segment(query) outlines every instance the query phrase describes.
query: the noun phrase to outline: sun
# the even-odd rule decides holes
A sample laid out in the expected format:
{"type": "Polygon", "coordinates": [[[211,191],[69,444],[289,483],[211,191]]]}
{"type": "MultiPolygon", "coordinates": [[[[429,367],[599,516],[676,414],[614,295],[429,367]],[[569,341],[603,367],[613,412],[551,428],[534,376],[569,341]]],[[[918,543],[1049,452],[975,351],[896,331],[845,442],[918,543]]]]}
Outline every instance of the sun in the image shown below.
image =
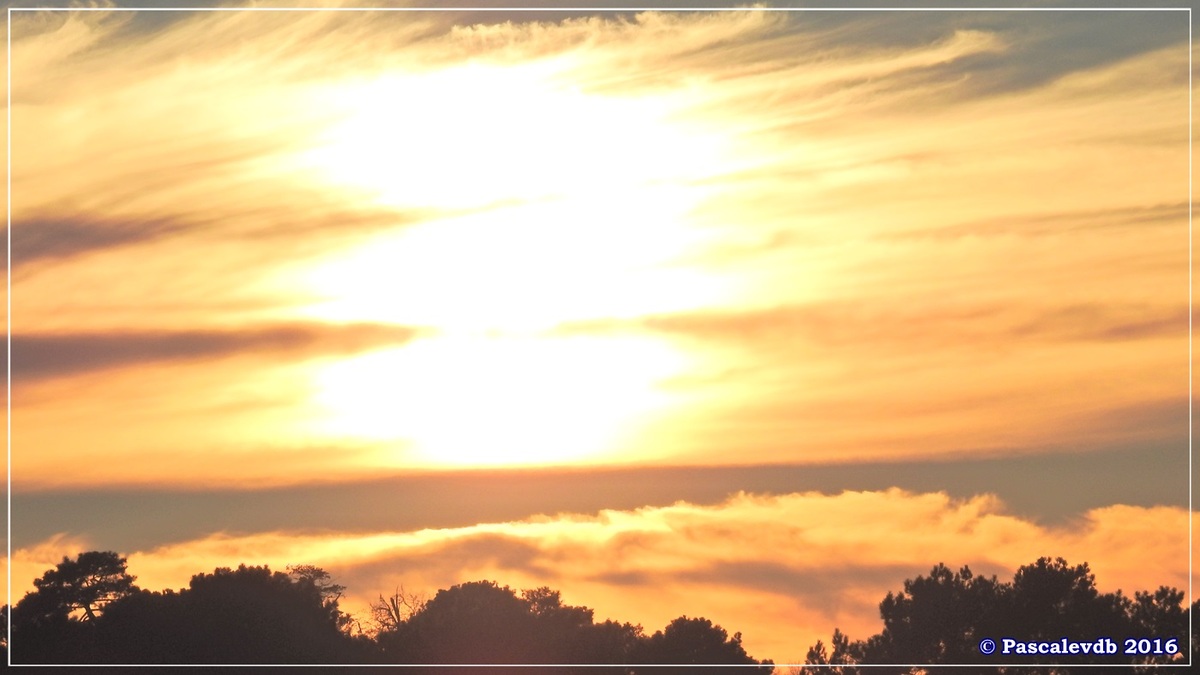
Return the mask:
{"type": "Polygon", "coordinates": [[[675,192],[661,189],[628,202],[598,205],[586,210],[571,201],[504,206],[457,217],[426,221],[380,234],[348,249],[333,251],[319,260],[304,261],[279,282],[293,296],[305,298],[304,304],[288,310],[309,319],[342,322],[381,322],[459,331],[542,332],[576,322],[627,319],[645,315],[698,309],[728,297],[725,281],[705,271],[671,263],[702,244],[703,234],[692,229],[687,217],[697,198],[684,189],[675,192]]]}
{"type": "Polygon", "coordinates": [[[699,271],[661,264],[689,246],[684,203],[658,197],[618,219],[602,210],[579,214],[564,204],[514,206],[410,226],[302,268],[292,280],[291,289],[311,300],[293,312],[315,321],[385,323],[420,328],[421,340],[324,365],[314,379],[322,435],[396,443],[395,460],[410,466],[526,466],[611,460],[634,447],[637,429],[673,405],[662,383],[688,370],[688,357],[676,343],[630,330],[645,315],[701,308],[728,295],[721,280],[699,271]]]}
{"type": "Polygon", "coordinates": [[[646,339],[442,336],[397,349],[380,351],[327,365],[317,373],[315,402],[326,412],[318,427],[327,434],[393,442],[407,449],[399,459],[407,466],[464,467],[556,465],[612,459],[622,452],[642,422],[671,404],[671,396],[659,383],[685,369],[685,356],[664,344],[646,339]]]}
{"type": "Polygon", "coordinates": [[[686,94],[668,91],[637,96],[604,95],[579,84],[568,58],[543,61],[501,65],[477,62],[422,72],[395,72],[330,86],[326,97],[341,115],[294,160],[316,174],[321,188],[359,205],[428,215],[316,260],[303,262],[283,284],[309,299],[297,312],[306,317],[332,321],[378,321],[459,330],[545,330],[560,323],[694,309],[712,303],[722,293],[719,279],[675,263],[712,242],[718,233],[696,226],[693,218],[715,189],[705,179],[729,169],[727,136],[678,117],[686,94]]]}
{"type": "Polygon", "coordinates": [[[597,94],[572,83],[559,63],[498,66],[476,63],[424,73],[398,73],[345,84],[330,91],[342,114],[299,159],[331,191],[369,202],[371,208],[430,214],[319,258],[299,262],[278,281],[294,299],[290,316],[325,322],[366,322],[419,327],[423,339],[322,365],[312,377],[319,433],[394,444],[396,461],[409,466],[522,466],[602,461],[634,448],[636,432],[672,406],[672,398],[661,383],[687,370],[689,358],[676,343],[627,329],[646,315],[695,310],[725,301],[730,294],[721,278],[678,263],[714,236],[695,225],[693,215],[710,195],[703,178],[720,169],[722,139],[672,118],[678,103],[668,95],[619,98],[597,94]]]}

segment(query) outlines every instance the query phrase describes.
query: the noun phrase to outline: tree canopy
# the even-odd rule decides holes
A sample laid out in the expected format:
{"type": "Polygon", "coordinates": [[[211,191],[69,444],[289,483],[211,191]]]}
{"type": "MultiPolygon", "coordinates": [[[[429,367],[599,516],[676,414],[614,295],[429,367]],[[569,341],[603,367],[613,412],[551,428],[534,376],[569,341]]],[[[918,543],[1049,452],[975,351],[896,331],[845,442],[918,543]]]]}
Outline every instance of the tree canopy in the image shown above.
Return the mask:
{"type": "Polygon", "coordinates": [[[37,591],[24,599],[23,604],[18,606],[23,614],[31,620],[52,621],[65,618],[77,612],[82,612],[82,620],[95,621],[106,605],[137,590],[133,583],[136,578],[126,572],[126,559],[113,552],[92,551],[79,554],[74,560],[64,557],[55,569],[47,570],[42,577],[33,582],[37,591]]]}
{"type": "MultiPolygon", "coordinates": [[[[242,566],[194,575],[186,589],[155,592],[137,589],[118,554],[90,552],[47,571],[14,609],[13,663],[216,663],[579,664],[612,664],[612,668],[541,668],[546,675],[575,672],[633,674],[631,663],[757,664],[741,647],[740,634],[731,637],[708,619],[681,617],[650,637],[639,626],[611,621],[595,622],[593,609],[564,603],[560,592],[544,586],[519,592],[491,581],[468,582],[440,591],[427,602],[400,589],[373,607],[375,629],[368,638],[338,606],[343,589],[324,569],[311,565],[291,565],[286,572],[273,572],[266,566],[242,566]]],[[[429,671],[445,675],[459,669],[441,667],[429,671]]]]}
{"type": "MultiPolygon", "coordinates": [[[[1154,592],[1137,592],[1132,599],[1121,592],[1100,593],[1087,563],[1072,566],[1061,558],[1042,558],[1017,570],[1011,582],[1001,582],[995,577],[977,577],[965,566],[955,573],[943,564],[933,567],[929,575],[906,580],[900,593],[888,593],[879,606],[884,630],[865,639],[853,641],[836,628],[829,646],[820,641],[809,649],[805,663],[844,666],[832,670],[837,673],[858,673],[860,664],[979,664],[955,671],[967,673],[1069,673],[1071,664],[1137,664],[1147,666],[1186,661],[1188,646],[1188,621],[1181,591],[1163,586],[1154,592]],[[1059,641],[1064,638],[1087,642],[1106,637],[1116,644],[1115,653],[1048,654],[1003,652],[1003,637],[1024,644],[1059,641]],[[1151,642],[1148,654],[1126,654],[1126,641],[1148,639],[1158,638],[1164,647],[1157,654],[1151,642]],[[980,645],[986,638],[996,642],[996,652],[985,653],[980,645]],[[999,669],[996,664],[1046,664],[1041,668],[1017,666],[999,669]],[[1171,637],[1176,641],[1174,651],[1164,645],[1171,637]]],[[[869,673],[917,673],[920,668],[872,668],[869,673]]],[[[813,669],[812,673],[829,673],[831,669],[813,669]]]]}

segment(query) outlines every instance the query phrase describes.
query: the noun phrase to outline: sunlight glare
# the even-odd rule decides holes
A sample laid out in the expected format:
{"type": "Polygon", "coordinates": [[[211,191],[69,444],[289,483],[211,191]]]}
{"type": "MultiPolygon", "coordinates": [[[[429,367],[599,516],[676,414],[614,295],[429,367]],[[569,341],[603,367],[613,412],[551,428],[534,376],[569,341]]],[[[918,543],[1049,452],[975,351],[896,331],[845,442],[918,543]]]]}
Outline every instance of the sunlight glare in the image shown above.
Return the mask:
{"type": "Polygon", "coordinates": [[[403,441],[413,454],[404,461],[427,466],[511,466],[566,463],[601,459],[621,451],[642,418],[670,404],[670,396],[656,384],[682,371],[686,365],[683,355],[660,342],[644,338],[508,338],[462,335],[426,339],[399,349],[380,351],[326,365],[316,376],[316,404],[326,412],[320,430],[332,436],[403,441]]]}
{"type": "Polygon", "coordinates": [[[296,281],[286,284],[312,300],[299,314],[324,321],[375,321],[458,330],[546,330],[564,322],[618,318],[695,309],[724,301],[729,294],[721,277],[698,269],[672,265],[672,260],[699,246],[707,234],[689,225],[686,216],[696,197],[690,190],[658,188],[632,203],[602,203],[583,209],[571,203],[552,203],[495,209],[458,218],[427,222],[377,237],[360,246],[295,271],[296,281]]]}
{"type": "Polygon", "coordinates": [[[722,139],[719,135],[698,133],[671,116],[676,105],[667,96],[622,98],[585,93],[576,86],[556,81],[554,70],[543,64],[496,66],[476,63],[427,73],[395,73],[335,86],[326,94],[330,104],[341,110],[341,120],[330,127],[296,162],[317,171],[325,183],[366,191],[382,206],[403,207],[470,208],[506,201],[600,194],[619,199],[627,188],[653,183],[685,181],[709,176],[721,166],[722,139]]]}

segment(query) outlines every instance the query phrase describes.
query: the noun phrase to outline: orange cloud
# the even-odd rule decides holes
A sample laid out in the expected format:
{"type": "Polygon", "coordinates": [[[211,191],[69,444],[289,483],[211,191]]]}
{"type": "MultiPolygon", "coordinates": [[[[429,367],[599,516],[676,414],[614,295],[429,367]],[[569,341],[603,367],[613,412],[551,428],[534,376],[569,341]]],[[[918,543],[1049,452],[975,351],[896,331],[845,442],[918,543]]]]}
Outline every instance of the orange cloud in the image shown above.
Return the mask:
{"type": "MultiPolygon", "coordinates": [[[[547,585],[562,590],[567,601],[595,608],[598,617],[636,622],[655,630],[680,614],[707,616],[729,629],[742,631],[749,651],[760,658],[801,661],[806,648],[838,627],[857,638],[879,631],[877,604],[885,594],[940,562],[1007,579],[1016,568],[1044,556],[1062,556],[1074,563],[1088,561],[1102,590],[1147,590],[1166,584],[1185,589],[1188,579],[1187,512],[1178,508],[1113,506],[1092,510],[1066,526],[1049,527],[1008,514],[997,498],[985,495],[959,501],[940,493],[914,494],[895,489],[881,492],[809,493],[768,496],[740,493],[715,506],[698,506],[682,502],[667,507],[537,517],[521,521],[437,530],[363,534],[282,532],[239,535],[219,534],[129,554],[130,568],[144,588],[183,587],[192,573],[248,562],[282,568],[288,564],[311,563],[324,567],[349,588],[344,607],[362,617],[369,602],[399,586],[429,594],[453,584],[483,578],[519,587],[547,585]]],[[[44,558],[20,568],[25,574],[84,543],[57,539],[15,554],[20,561],[44,558]]]]}

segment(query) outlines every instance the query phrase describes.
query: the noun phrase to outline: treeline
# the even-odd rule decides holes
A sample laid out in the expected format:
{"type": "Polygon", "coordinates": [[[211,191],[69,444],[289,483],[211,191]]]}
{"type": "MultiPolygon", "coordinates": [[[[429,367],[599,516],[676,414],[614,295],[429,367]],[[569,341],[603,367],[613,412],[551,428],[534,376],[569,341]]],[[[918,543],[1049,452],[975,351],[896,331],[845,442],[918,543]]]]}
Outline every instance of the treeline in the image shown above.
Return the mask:
{"type": "MultiPolygon", "coordinates": [[[[1153,592],[1136,592],[1132,598],[1120,592],[1100,593],[1087,563],[1071,566],[1063,559],[1044,558],[1018,569],[1011,583],[974,575],[967,566],[955,573],[944,565],[935,566],[929,575],[905,581],[901,593],[888,593],[879,606],[884,630],[865,639],[853,641],[835,628],[829,645],[819,641],[807,651],[806,664],[821,664],[826,667],[794,669],[800,672],[827,675],[893,675],[919,672],[914,668],[856,668],[861,664],[968,664],[961,668],[939,668],[937,672],[1058,675],[1097,672],[1096,664],[1121,664],[1120,672],[1149,672],[1164,664],[1187,664],[1190,650],[1193,660],[1200,658],[1200,633],[1189,634],[1189,614],[1182,591],[1164,586],[1153,592]],[[1055,667],[1031,667],[1023,664],[1069,664],[1055,667]]],[[[1198,601],[1190,606],[1193,613],[1200,605],[1198,601]]]]}
{"type": "MultiPolygon", "coordinates": [[[[11,656],[14,664],[136,663],[141,664],[600,664],[612,667],[540,667],[538,674],[595,673],[668,675],[698,671],[680,664],[729,665],[728,671],[770,673],[774,666],[747,655],[738,632],[731,635],[707,619],[682,616],[650,635],[637,624],[595,621],[591,608],[564,604],[559,592],[544,587],[520,592],[484,580],[442,590],[429,600],[399,590],[373,604],[371,617],[357,618],[342,612],[338,604],[344,590],[320,567],[301,565],[274,572],[265,567],[222,568],[194,576],[186,589],[155,592],[139,589],[118,553],[92,551],[64,561],[35,581],[35,589],[2,615],[12,622],[11,656]]],[[[792,673],[896,675],[927,672],[905,664],[957,665],[952,672],[1063,675],[1078,663],[1077,673],[1092,673],[1096,664],[1136,665],[1135,671],[1184,662],[1200,636],[1190,634],[1183,592],[1167,587],[1132,595],[1099,592],[1088,566],[1044,558],[1019,569],[1010,583],[936,565],[928,575],[905,581],[901,592],[888,594],[879,605],[884,630],[863,640],[852,640],[835,628],[830,644],[819,642],[808,650],[805,667],[791,668],[792,673]],[[858,668],[866,664],[897,664],[890,668],[858,668]],[[1087,641],[1088,649],[1059,652],[1087,641]]],[[[459,668],[407,668],[405,673],[454,673],[459,668]]]]}
{"type": "MultiPolygon", "coordinates": [[[[747,655],[738,633],[731,635],[707,619],[681,616],[653,635],[630,623],[595,622],[591,608],[563,604],[560,593],[544,587],[520,593],[488,581],[466,583],[441,591],[427,601],[399,590],[375,604],[367,625],[339,610],[342,588],[322,568],[306,565],[289,567],[287,573],[245,566],[195,575],[186,590],[153,592],[138,588],[126,570],[126,560],[113,552],[88,552],[64,561],[35,581],[35,588],[12,608],[12,663],[262,664],[311,663],[350,664],[613,664],[613,668],[539,668],[537,673],[618,673],[626,675],[644,671],[620,664],[720,664],[738,666],[737,672],[772,672],[771,662],[760,662],[747,655]]],[[[655,673],[690,672],[689,668],[654,668],[655,673]]],[[[428,670],[443,675],[456,671],[442,667],[428,670]]],[[[421,673],[423,669],[409,667],[405,673],[421,673]]]]}

